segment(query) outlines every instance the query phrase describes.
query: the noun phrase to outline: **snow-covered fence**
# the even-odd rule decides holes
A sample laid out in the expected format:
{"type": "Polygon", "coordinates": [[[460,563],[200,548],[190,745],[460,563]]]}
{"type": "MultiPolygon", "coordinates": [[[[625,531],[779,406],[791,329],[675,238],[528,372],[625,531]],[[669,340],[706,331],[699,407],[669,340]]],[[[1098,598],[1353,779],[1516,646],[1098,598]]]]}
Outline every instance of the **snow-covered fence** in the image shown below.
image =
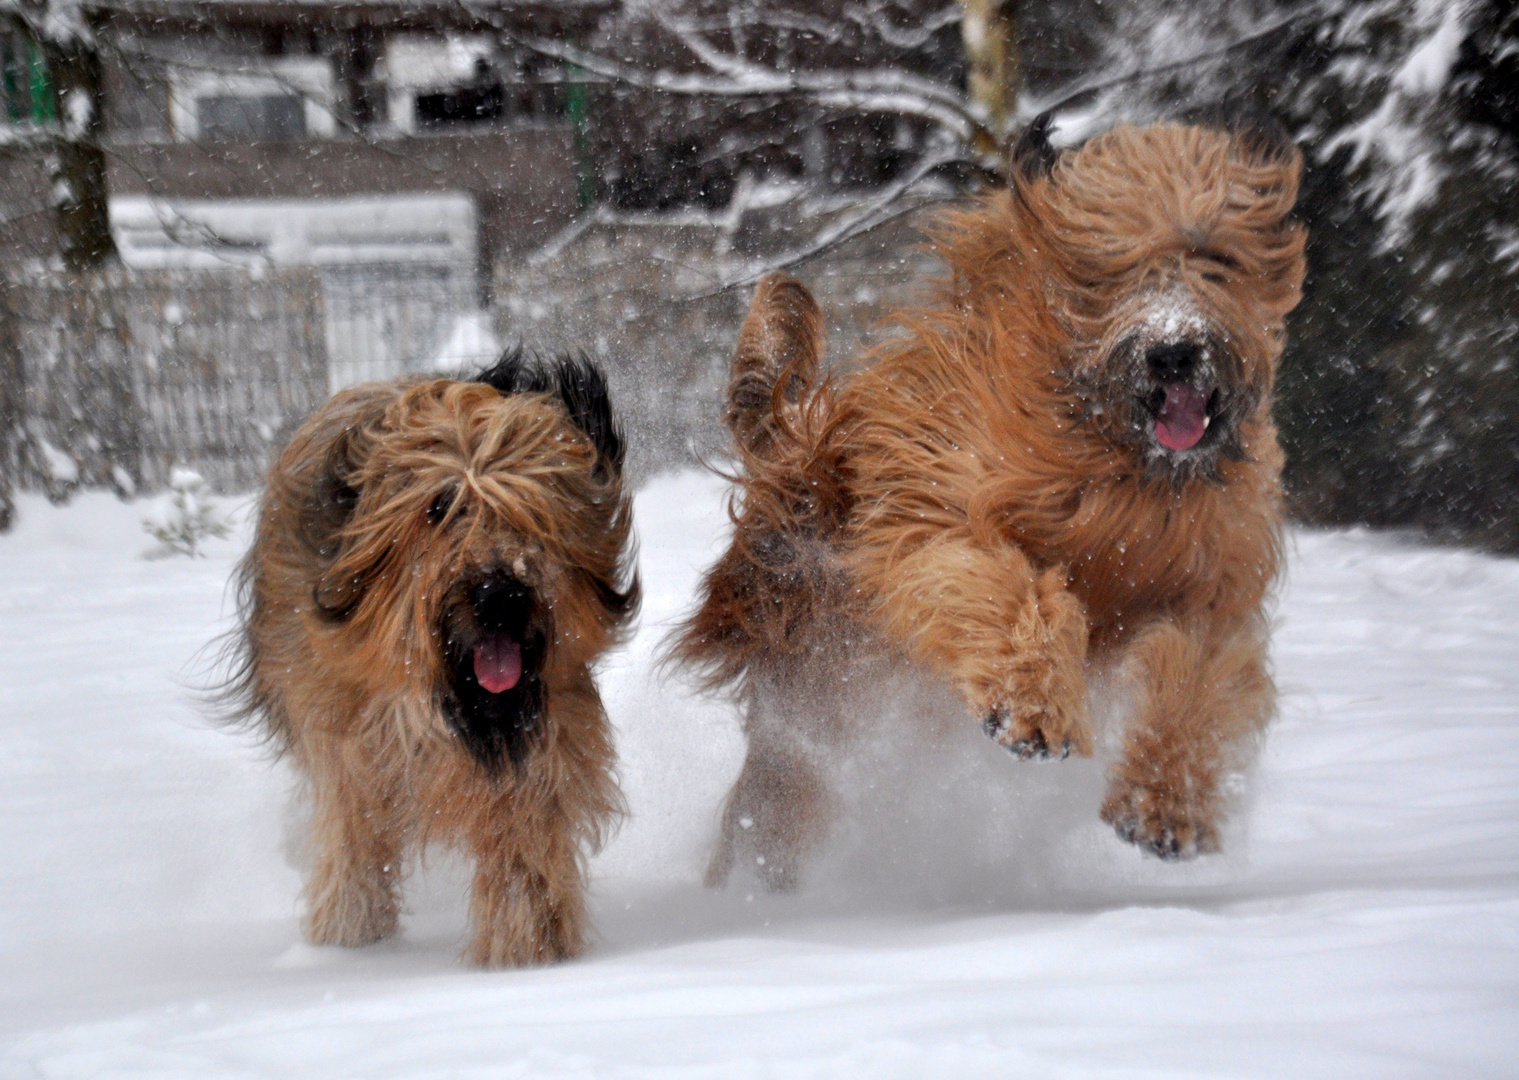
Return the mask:
{"type": "Polygon", "coordinates": [[[323,267],[319,272],[326,313],[326,338],[331,387],[333,391],[358,383],[436,369],[441,364],[457,367],[483,366],[493,358],[491,347],[464,348],[463,355],[454,339],[460,335],[460,325],[478,317],[479,299],[474,275],[451,265],[394,263],[379,264],[344,264],[323,267]]]}
{"type": "MultiPolygon", "coordinates": [[[[573,351],[589,354],[607,370],[616,406],[629,431],[630,466],[635,476],[720,455],[727,444],[721,405],[729,358],[753,289],[746,285],[719,291],[721,284],[743,278],[771,252],[817,224],[806,220],[807,208],[785,205],[754,213],[588,217],[526,261],[497,264],[494,277],[497,337],[542,353],[573,351]]],[[[831,363],[846,364],[880,333],[879,323],[892,309],[915,301],[924,278],[934,272],[912,223],[904,221],[830,249],[790,270],[814,291],[828,324],[831,363]]]]}
{"type": "Polygon", "coordinates": [[[311,271],[283,270],[254,274],[232,269],[221,271],[110,271],[84,275],[44,274],[0,282],[0,355],[17,384],[15,415],[0,462],[14,471],[17,484],[61,496],[74,486],[107,486],[125,492],[161,489],[176,465],[192,465],[219,491],[243,489],[258,484],[271,456],[299,422],[328,396],[328,371],[321,290],[311,271]]]}

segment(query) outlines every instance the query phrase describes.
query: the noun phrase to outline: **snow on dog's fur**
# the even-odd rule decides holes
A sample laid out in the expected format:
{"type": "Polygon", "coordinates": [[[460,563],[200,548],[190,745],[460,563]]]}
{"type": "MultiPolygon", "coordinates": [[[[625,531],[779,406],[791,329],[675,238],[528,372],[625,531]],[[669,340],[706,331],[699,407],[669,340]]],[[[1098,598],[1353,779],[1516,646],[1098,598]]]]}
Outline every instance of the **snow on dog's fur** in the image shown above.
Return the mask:
{"type": "Polygon", "coordinates": [[[253,546],[242,566],[241,668],[230,692],[240,712],[260,725],[309,780],[315,804],[305,931],[314,944],[360,945],[386,937],[397,929],[402,859],[430,839],[460,844],[475,860],[469,958],[485,965],[543,962],[577,954],[585,936],[582,858],[619,810],[610,731],[589,666],[618,636],[637,604],[637,584],[628,572],[630,508],[621,484],[623,449],[598,370],[576,362],[537,370],[511,356],[473,382],[404,379],[346,390],[305,423],[271,471],[253,546]]]}
{"type": "Polygon", "coordinates": [[[1191,126],[1121,127],[1059,154],[1036,131],[1020,148],[1012,187],[942,221],[934,246],[949,270],[936,304],[898,316],[905,334],[879,347],[851,378],[821,379],[822,319],[803,285],[778,275],[760,284],[737,346],[727,414],[739,464],[733,545],[705,577],[702,601],[672,653],[742,697],[749,755],[729,798],[708,881],[720,884],[741,854],[775,888],[794,885],[800,863],[829,833],[831,765],[869,719],[851,708],[851,687],[911,662],[956,688],[975,721],[1022,760],[1093,753],[1086,684],[1092,667],[1115,668],[1132,680],[1137,704],[1100,813],[1125,838],[1165,858],[1217,849],[1224,778],[1274,711],[1262,605],[1277,574],[1281,546],[1280,453],[1268,410],[1273,372],[1304,272],[1304,230],[1290,221],[1301,161],[1284,141],[1191,126]]]}

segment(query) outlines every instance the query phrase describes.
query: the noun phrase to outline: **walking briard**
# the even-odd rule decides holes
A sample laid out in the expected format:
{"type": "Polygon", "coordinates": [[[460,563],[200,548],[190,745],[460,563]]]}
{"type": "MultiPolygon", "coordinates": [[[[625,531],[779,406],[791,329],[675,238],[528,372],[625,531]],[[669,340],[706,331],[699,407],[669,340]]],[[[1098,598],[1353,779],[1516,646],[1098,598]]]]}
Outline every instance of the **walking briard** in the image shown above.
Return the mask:
{"type": "Polygon", "coordinates": [[[240,713],[261,726],[308,781],[314,806],[304,931],[313,944],[364,945],[396,932],[405,857],[432,840],[461,846],[474,860],[469,959],[483,965],[530,964],[573,956],[587,934],[582,861],[620,810],[610,730],[589,666],[617,639],[637,607],[638,585],[629,563],[630,504],[622,485],[623,444],[599,370],[579,360],[541,367],[511,355],[473,381],[406,378],[344,390],[302,426],[271,471],[252,548],[241,566],[240,666],[231,691],[240,713]]]}
{"type": "Polygon", "coordinates": [[[1241,767],[1274,709],[1263,607],[1281,562],[1280,452],[1270,414],[1273,371],[1304,274],[1304,230],[1290,220],[1301,166],[1298,151],[1280,137],[1178,125],[1119,127],[1063,152],[1051,149],[1041,122],[1019,146],[1011,186],[941,220],[933,247],[948,270],[931,305],[899,315],[900,333],[867,355],[853,375],[821,378],[822,317],[802,284],[780,275],[762,281],[737,344],[726,408],[738,464],[733,545],[705,577],[700,607],[683,629],[673,654],[743,700],[748,756],[729,797],[708,883],[720,884],[740,857],[774,888],[793,886],[801,863],[828,835],[835,765],[865,717],[852,712],[850,688],[907,660],[956,689],[975,722],[1021,760],[1093,754],[1087,683],[1093,671],[1116,671],[1133,690],[1133,718],[1123,730],[1100,813],[1122,838],[1166,859],[1217,850],[1229,772],[1241,767]]]}

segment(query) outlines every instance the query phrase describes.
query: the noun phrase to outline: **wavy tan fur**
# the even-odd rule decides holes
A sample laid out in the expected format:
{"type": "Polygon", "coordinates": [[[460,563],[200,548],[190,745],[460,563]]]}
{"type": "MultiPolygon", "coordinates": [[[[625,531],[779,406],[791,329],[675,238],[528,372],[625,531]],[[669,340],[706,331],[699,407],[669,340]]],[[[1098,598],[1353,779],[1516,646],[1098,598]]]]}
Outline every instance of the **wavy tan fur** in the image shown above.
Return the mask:
{"type": "MultiPolygon", "coordinates": [[[[1268,410],[1274,367],[1304,274],[1304,231],[1289,219],[1300,168],[1298,154],[1204,127],[1119,127],[1055,158],[1052,166],[941,220],[931,240],[947,271],[932,305],[897,316],[903,334],[875,350],[848,381],[809,380],[799,393],[774,394],[762,416],[754,389],[729,403],[734,431],[773,430],[776,437],[738,445],[733,545],[705,577],[701,605],[682,630],[671,654],[737,694],[745,706],[750,758],[731,795],[708,881],[721,883],[739,854],[762,858],[770,884],[785,888],[827,833],[828,798],[818,757],[847,745],[851,716],[837,681],[871,656],[904,655],[957,688],[971,717],[1020,758],[1092,754],[1085,681],[1093,666],[1118,667],[1134,684],[1138,707],[1100,812],[1122,837],[1166,858],[1217,849],[1224,772],[1239,765],[1274,710],[1262,608],[1279,569],[1281,548],[1280,452],[1268,410]],[[1168,451],[1151,435],[1165,349],[1189,348],[1188,376],[1207,390],[1209,433],[1193,450],[1168,451]],[[783,773],[803,759],[802,798],[793,800],[783,773]]],[[[740,342],[764,341],[797,324],[762,283],[740,342]]],[[[822,351],[816,340],[773,348],[776,357],[822,351]]],[[[739,351],[745,371],[760,370],[751,345],[739,351]]]]}
{"type": "Polygon", "coordinates": [[[586,941],[583,858],[621,813],[610,730],[589,667],[619,637],[638,600],[628,568],[630,508],[616,470],[599,465],[592,441],[570,422],[559,402],[546,394],[502,394],[482,383],[403,379],[345,390],[303,425],[271,470],[253,545],[242,566],[242,668],[230,691],[241,712],[265,731],[308,781],[314,802],[304,933],[315,944],[363,945],[397,930],[403,861],[430,841],[455,844],[474,859],[469,960],[488,966],[540,963],[578,954],[586,941]],[[469,754],[440,712],[445,609],[471,575],[508,571],[540,596],[554,626],[541,671],[547,698],[536,741],[520,763],[492,770],[469,754]],[[347,512],[337,490],[357,496],[347,512]]]}

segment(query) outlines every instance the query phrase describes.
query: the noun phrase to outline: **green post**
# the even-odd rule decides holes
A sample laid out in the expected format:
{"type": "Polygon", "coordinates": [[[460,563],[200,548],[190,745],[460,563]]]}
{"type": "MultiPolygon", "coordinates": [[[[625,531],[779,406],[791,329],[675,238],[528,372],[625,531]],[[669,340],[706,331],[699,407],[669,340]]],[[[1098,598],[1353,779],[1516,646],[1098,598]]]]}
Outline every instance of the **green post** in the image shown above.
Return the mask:
{"type": "Polygon", "coordinates": [[[591,163],[588,133],[588,95],[586,85],[581,79],[581,69],[572,64],[566,64],[564,70],[568,79],[565,98],[565,111],[574,131],[574,148],[577,179],[577,200],[581,209],[590,206],[595,197],[595,178],[591,163]]]}
{"type": "Polygon", "coordinates": [[[29,40],[26,44],[30,83],[31,121],[37,124],[47,124],[55,121],[54,96],[45,59],[41,51],[34,42],[29,40]]]}

